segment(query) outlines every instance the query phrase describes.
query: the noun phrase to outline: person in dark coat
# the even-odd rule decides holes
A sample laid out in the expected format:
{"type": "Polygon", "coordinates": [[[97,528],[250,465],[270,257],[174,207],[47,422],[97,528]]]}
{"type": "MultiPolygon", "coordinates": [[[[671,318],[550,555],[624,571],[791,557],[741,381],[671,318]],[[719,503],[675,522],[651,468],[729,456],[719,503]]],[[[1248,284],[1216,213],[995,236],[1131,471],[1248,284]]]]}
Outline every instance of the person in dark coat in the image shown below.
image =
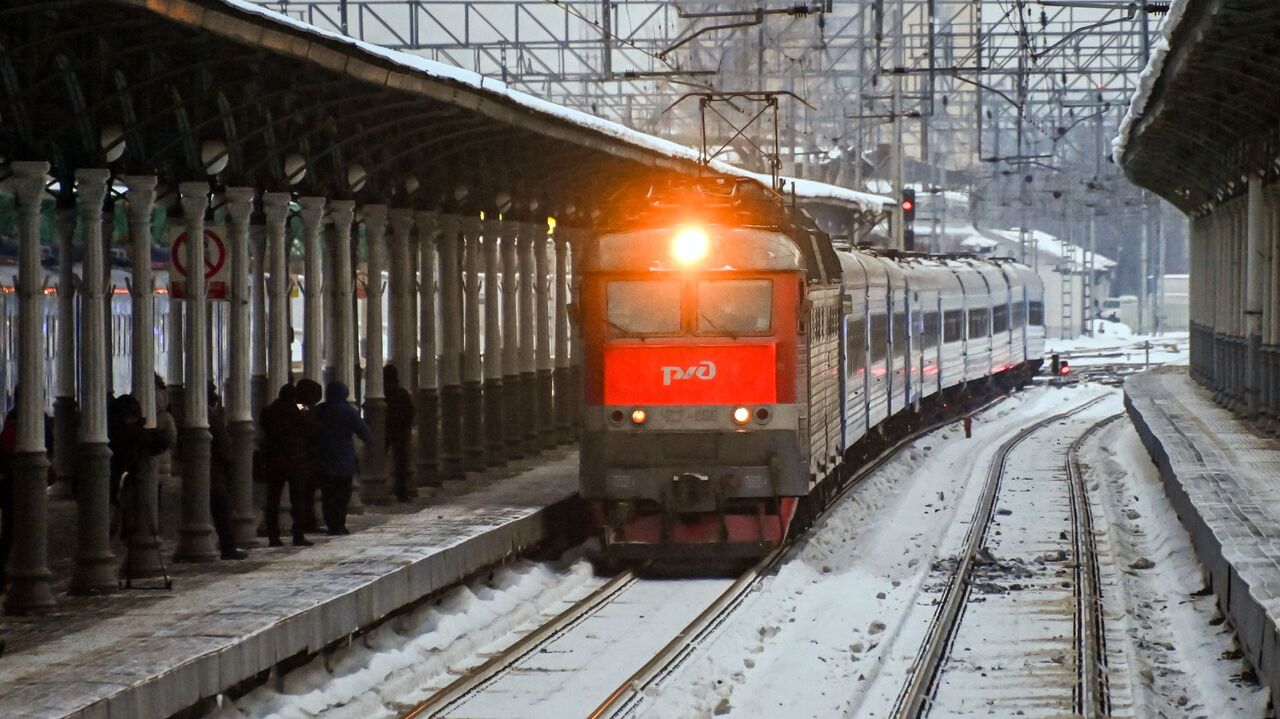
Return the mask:
{"type": "Polygon", "coordinates": [[[267,488],[266,504],[264,511],[269,545],[275,547],[281,546],[279,519],[280,501],[284,485],[288,484],[290,494],[293,546],[311,546],[304,533],[304,506],[308,499],[305,492],[307,455],[307,436],[303,413],[297,400],[295,387],[289,383],[281,387],[277,398],[263,410],[261,421],[263,436],[263,470],[266,476],[267,488]]]}
{"type": "Polygon", "coordinates": [[[412,477],[410,466],[410,442],[415,410],[410,393],[400,384],[397,368],[390,364],[383,367],[383,377],[387,406],[385,437],[386,450],[391,454],[395,493],[398,501],[407,502],[411,496],[409,490],[412,477]]]}
{"type": "Polygon", "coordinates": [[[108,445],[111,451],[110,470],[110,500],[112,504],[120,507],[120,527],[122,539],[131,535],[132,507],[128,501],[121,503],[121,496],[126,490],[122,485],[126,477],[136,477],[145,458],[162,454],[169,446],[169,440],[164,433],[156,429],[148,429],[140,404],[132,394],[124,394],[114,398],[108,408],[108,445]]]}
{"type": "Polygon", "coordinates": [[[301,510],[302,528],[304,532],[316,532],[321,530],[315,512],[315,496],[323,481],[323,470],[320,460],[320,435],[315,410],[323,398],[323,390],[319,384],[312,379],[301,379],[296,384],[295,397],[300,407],[305,445],[305,460],[302,466],[299,482],[303,503],[301,510]]]}
{"type": "Polygon", "coordinates": [[[354,476],[359,468],[354,446],[354,436],[359,436],[366,445],[371,441],[370,430],[355,408],[348,403],[349,390],[343,382],[331,381],[326,386],[325,401],[315,409],[320,441],[320,457],[325,477],[322,486],[322,505],[328,535],[349,535],[346,523],[354,476]]]}
{"type": "Polygon", "coordinates": [[[214,384],[210,382],[208,389],[208,424],[212,438],[209,474],[210,482],[210,508],[214,526],[218,539],[221,558],[225,560],[243,560],[249,554],[236,546],[231,521],[231,497],[229,488],[231,465],[231,439],[226,426],[224,410],[214,384]]]}

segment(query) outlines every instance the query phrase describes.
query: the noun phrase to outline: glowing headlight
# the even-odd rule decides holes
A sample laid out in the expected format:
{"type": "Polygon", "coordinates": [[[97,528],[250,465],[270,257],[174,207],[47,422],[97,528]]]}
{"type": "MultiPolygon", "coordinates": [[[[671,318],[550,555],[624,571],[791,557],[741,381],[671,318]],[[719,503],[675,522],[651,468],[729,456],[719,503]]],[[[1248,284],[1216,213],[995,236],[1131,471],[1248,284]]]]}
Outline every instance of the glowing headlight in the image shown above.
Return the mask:
{"type": "Polygon", "coordinates": [[[732,418],[735,423],[739,425],[746,425],[750,420],[752,415],[750,410],[746,407],[737,407],[732,414],[732,418]]]}
{"type": "Polygon", "coordinates": [[[710,242],[706,232],[696,227],[691,227],[680,230],[674,237],[672,244],[672,257],[681,264],[690,265],[701,261],[708,255],[710,242]]]}
{"type": "Polygon", "coordinates": [[[644,424],[647,419],[647,412],[643,409],[634,409],[631,413],[630,417],[633,424],[640,425],[644,424]]]}

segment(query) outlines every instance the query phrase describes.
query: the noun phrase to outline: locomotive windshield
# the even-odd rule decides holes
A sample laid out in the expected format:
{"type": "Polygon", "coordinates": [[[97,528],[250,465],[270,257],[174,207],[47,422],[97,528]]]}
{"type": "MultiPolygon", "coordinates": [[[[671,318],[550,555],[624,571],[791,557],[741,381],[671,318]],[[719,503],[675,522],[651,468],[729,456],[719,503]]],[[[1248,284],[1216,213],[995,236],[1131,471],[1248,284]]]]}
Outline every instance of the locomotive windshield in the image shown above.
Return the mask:
{"type": "Polygon", "coordinates": [[[697,309],[698,313],[697,330],[699,334],[756,334],[768,332],[771,326],[772,282],[766,279],[750,279],[746,280],[702,280],[697,283],[697,309]]]}
{"type": "Polygon", "coordinates": [[[686,291],[685,282],[681,280],[618,280],[607,282],[607,323],[613,336],[676,336],[685,334],[689,326],[694,327],[697,335],[733,336],[769,334],[772,324],[773,282],[767,279],[705,279],[691,282],[688,303],[681,303],[686,291]]]}

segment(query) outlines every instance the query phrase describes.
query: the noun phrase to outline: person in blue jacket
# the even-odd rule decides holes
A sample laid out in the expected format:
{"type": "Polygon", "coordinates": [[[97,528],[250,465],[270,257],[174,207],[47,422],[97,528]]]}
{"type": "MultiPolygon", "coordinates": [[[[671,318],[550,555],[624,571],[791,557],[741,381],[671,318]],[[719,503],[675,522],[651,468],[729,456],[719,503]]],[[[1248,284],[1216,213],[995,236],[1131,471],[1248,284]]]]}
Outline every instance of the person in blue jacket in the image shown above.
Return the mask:
{"type": "Polygon", "coordinates": [[[350,533],[346,526],[346,519],[351,496],[354,476],[359,468],[354,446],[354,436],[358,436],[366,446],[371,441],[370,430],[357,411],[348,401],[349,391],[346,385],[338,381],[327,383],[324,402],[315,408],[319,439],[320,462],[324,474],[321,489],[321,503],[328,535],[345,535],[350,533]]]}

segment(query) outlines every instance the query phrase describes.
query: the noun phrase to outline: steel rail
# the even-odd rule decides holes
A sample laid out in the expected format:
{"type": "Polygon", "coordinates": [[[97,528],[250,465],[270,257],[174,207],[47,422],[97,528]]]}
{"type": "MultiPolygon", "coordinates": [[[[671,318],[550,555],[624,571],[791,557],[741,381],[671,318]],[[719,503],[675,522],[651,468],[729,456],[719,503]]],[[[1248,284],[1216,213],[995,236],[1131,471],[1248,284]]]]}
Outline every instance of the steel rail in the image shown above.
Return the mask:
{"type": "Polygon", "coordinates": [[[1050,425],[1078,414],[1106,399],[1104,394],[1070,409],[1043,419],[1023,429],[1000,445],[991,462],[986,480],[966,538],[962,556],[945,589],[943,601],[939,604],[925,642],[912,670],[910,681],[906,684],[896,703],[894,715],[902,719],[922,716],[925,711],[952,639],[959,624],[958,620],[967,597],[971,574],[979,551],[982,547],[993,516],[1001,482],[1011,451],[1032,435],[1050,425]]]}
{"type": "Polygon", "coordinates": [[[414,719],[436,715],[471,694],[505,670],[575,625],[615,597],[625,589],[635,583],[637,576],[634,570],[628,569],[616,575],[549,621],[543,624],[476,668],[468,672],[434,694],[403,715],[402,719],[414,719]]]}
{"type": "MultiPolygon", "coordinates": [[[[807,530],[781,546],[742,575],[644,665],[616,688],[588,717],[592,719],[625,715],[634,712],[643,700],[647,689],[668,677],[692,655],[712,633],[726,621],[764,577],[789,554],[800,538],[808,535],[807,530]]],[[[955,421],[952,417],[922,426],[905,435],[860,467],[835,493],[810,526],[815,526],[833,510],[844,496],[918,439],[955,421]]],[[[1001,393],[969,414],[984,412],[1009,396],[1001,393]]]]}
{"type": "Polygon", "coordinates": [[[1123,417],[1124,413],[1117,413],[1094,424],[1073,441],[1067,453],[1066,466],[1072,503],[1071,512],[1075,529],[1074,538],[1077,610],[1077,668],[1079,675],[1076,712],[1083,717],[1104,717],[1112,715],[1108,677],[1105,626],[1092,510],[1079,456],[1080,449],[1085,442],[1111,423],[1123,417]]]}

